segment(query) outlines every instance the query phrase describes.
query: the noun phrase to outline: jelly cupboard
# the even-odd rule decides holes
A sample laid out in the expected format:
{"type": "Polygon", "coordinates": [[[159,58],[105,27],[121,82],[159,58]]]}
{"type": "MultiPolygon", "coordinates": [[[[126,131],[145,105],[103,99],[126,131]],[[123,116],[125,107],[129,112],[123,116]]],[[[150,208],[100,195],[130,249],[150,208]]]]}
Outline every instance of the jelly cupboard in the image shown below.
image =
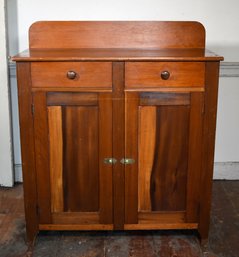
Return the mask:
{"type": "Polygon", "coordinates": [[[223,58],[205,50],[205,31],[203,26],[196,22],[107,22],[49,21],[33,23],[29,32],[29,49],[13,58],[17,63],[17,67],[24,187],[26,222],[28,239],[32,240],[39,230],[134,230],[157,229],[197,229],[202,239],[206,239],[208,235],[213,164],[219,63],[223,58]]]}

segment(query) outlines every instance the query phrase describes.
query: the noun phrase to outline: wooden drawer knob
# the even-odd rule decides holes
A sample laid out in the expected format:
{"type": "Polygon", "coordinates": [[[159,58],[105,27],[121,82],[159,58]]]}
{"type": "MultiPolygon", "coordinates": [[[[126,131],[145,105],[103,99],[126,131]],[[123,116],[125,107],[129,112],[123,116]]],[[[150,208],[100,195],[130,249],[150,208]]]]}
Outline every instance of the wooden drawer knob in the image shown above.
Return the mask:
{"type": "Polygon", "coordinates": [[[67,74],[67,78],[72,80],[76,78],[77,77],[77,73],[74,71],[68,71],[67,74]]]}
{"type": "Polygon", "coordinates": [[[171,74],[167,71],[162,71],[161,73],[161,77],[164,81],[165,80],[169,79],[170,75],[171,74]]]}

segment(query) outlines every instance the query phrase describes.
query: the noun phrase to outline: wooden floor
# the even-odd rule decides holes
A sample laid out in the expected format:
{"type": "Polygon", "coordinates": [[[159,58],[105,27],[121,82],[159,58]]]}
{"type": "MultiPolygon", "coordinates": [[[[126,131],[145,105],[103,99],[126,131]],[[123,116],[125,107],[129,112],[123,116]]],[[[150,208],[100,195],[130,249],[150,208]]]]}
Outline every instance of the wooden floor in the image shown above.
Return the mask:
{"type": "Polygon", "coordinates": [[[22,185],[18,185],[12,189],[0,188],[0,257],[94,257],[197,257],[239,257],[239,181],[214,181],[212,211],[209,245],[207,248],[202,249],[195,234],[186,231],[170,232],[155,231],[141,232],[133,231],[135,232],[48,232],[40,233],[35,243],[34,249],[27,249],[25,242],[25,230],[24,223],[23,202],[22,185]]]}

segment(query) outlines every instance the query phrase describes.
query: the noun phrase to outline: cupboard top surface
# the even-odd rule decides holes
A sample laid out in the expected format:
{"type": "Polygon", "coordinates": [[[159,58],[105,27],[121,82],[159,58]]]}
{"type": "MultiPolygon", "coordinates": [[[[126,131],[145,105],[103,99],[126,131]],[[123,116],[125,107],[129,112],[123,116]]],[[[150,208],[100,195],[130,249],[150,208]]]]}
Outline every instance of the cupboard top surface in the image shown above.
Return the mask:
{"type": "Polygon", "coordinates": [[[30,49],[23,52],[17,55],[12,58],[13,61],[219,61],[223,60],[223,57],[217,55],[209,50],[196,48],[186,49],[188,48],[178,49],[171,49],[167,48],[163,49],[111,49],[113,48],[97,49],[83,48],[81,49],[30,49]]]}

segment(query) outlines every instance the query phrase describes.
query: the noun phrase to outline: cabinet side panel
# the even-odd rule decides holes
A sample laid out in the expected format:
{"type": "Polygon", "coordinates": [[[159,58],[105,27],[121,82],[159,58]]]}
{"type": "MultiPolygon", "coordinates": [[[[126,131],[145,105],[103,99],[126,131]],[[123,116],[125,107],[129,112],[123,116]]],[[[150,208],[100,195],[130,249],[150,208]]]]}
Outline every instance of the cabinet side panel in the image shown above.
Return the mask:
{"type": "Polygon", "coordinates": [[[206,75],[205,102],[205,109],[203,129],[203,138],[202,161],[202,167],[200,199],[200,207],[199,230],[202,239],[207,239],[208,235],[210,216],[211,197],[212,189],[212,185],[213,167],[214,159],[215,137],[216,122],[217,104],[218,88],[219,66],[219,62],[207,62],[206,65],[206,75]]]}
{"type": "Polygon", "coordinates": [[[99,180],[98,165],[99,161],[98,154],[98,107],[96,106],[85,107],[81,106],[74,106],[62,107],[63,119],[63,166],[64,188],[64,211],[99,211],[99,180]]]}
{"type": "Polygon", "coordinates": [[[17,63],[18,92],[19,110],[20,123],[21,143],[22,168],[23,170],[24,197],[25,211],[26,225],[27,239],[32,242],[38,231],[37,201],[36,173],[35,168],[35,158],[34,135],[34,130],[32,112],[32,98],[30,88],[31,88],[30,69],[30,63],[17,63]]]}

